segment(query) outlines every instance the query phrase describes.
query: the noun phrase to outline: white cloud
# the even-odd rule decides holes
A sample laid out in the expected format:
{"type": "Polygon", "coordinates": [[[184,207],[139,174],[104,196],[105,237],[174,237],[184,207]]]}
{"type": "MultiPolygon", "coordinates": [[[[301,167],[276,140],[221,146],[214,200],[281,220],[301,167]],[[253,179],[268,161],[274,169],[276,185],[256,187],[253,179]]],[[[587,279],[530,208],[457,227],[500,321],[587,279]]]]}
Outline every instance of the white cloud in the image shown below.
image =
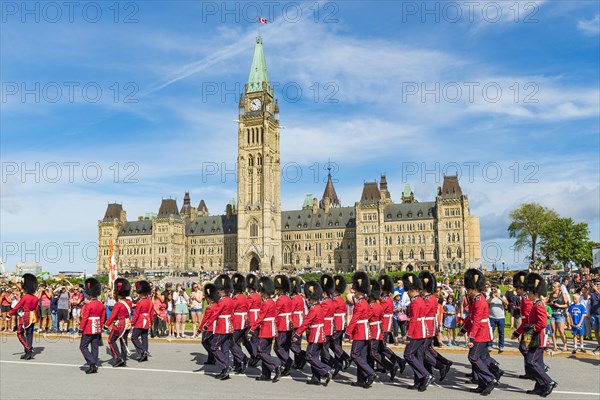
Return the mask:
{"type": "Polygon", "coordinates": [[[593,36],[597,36],[600,32],[600,14],[597,14],[593,19],[589,20],[583,19],[585,20],[579,20],[577,24],[578,29],[585,35],[593,36]]]}

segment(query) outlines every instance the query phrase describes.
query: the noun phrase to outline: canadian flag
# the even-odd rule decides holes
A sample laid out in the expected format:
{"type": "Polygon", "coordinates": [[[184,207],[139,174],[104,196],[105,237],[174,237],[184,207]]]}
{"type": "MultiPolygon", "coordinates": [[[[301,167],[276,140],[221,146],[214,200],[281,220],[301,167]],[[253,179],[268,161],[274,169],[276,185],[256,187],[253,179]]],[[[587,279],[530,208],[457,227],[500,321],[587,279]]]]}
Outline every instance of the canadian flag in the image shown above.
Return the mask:
{"type": "Polygon", "coordinates": [[[268,22],[266,18],[259,17],[258,20],[259,23],[267,24],[268,22]]]}

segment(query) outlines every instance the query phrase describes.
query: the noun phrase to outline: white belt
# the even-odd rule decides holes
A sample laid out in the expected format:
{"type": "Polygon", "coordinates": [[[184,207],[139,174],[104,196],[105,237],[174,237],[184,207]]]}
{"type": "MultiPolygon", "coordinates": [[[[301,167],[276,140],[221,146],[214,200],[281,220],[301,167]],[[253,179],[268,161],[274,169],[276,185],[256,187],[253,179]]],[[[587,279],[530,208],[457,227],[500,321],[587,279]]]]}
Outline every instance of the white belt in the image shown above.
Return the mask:
{"type": "Polygon", "coordinates": [[[484,319],[480,320],[481,323],[485,322],[489,322],[489,319],[485,318],[487,319],[484,319]]]}
{"type": "Polygon", "coordinates": [[[427,336],[427,329],[425,321],[434,320],[435,320],[435,317],[421,317],[416,319],[418,320],[416,321],[421,321],[423,338],[427,336]]]}
{"type": "Polygon", "coordinates": [[[334,316],[342,317],[342,330],[345,329],[346,321],[345,322],[346,317],[346,313],[335,313],[334,316]]]}
{"type": "Polygon", "coordinates": [[[365,319],[366,320],[359,320],[355,322],[358,324],[363,324],[364,326],[366,337],[367,340],[370,339],[370,332],[369,325],[369,321],[365,319]]]}
{"type": "Polygon", "coordinates": [[[314,329],[316,328],[317,329],[315,337],[315,340],[319,340],[317,339],[321,336],[320,334],[322,329],[324,329],[324,324],[313,324],[315,325],[310,325],[309,328],[314,329]]]}
{"type": "Polygon", "coordinates": [[[222,318],[226,320],[225,322],[226,324],[226,330],[225,328],[226,333],[232,333],[230,332],[231,322],[231,315],[219,315],[218,318],[222,318]]]}
{"type": "Polygon", "coordinates": [[[255,321],[258,317],[258,313],[260,312],[260,309],[250,309],[249,312],[253,313],[254,319],[255,321]]]}
{"type": "Polygon", "coordinates": [[[245,328],[245,324],[246,320],[247,312],[234,312],[234,315],[240,316],[242,317],[241,322],[241,329],[243,329],[245,328]]]}
{"type": "Polygon", "coordinates": [[[272,328],[273,333],[277,332],[276,331],[275,317],[268,317],[268,318],[264,318],[264,321],[271,322],[272,328]]]}
{"type": "Polygon", "coordinates": [[[294,311],[293,314],[295,314],[299,315],[299,324],[302,325],[303,321],[304,311],[294,311]]]}
{"type": "Polygon", "coordinates": [[[281,313],[277,315],[280,317],[285,317],[285,323],[286,327],[289,327],[290,325],[290,318],[292,314],[293,313],[281,313]]]}
{"type": "Polygon", "coordinates": [[[386,329],[386,331],[391,331],[392,327],[392,320],[393,314],[384,314],[383,317],[385,317],[389,318],[388,323],[386,329]]]}
{"type": "Polygon", "coordinates": [[[98,334],[102,332],[102,328],[100,324],[100,317],[89,317],[89,322],[91,325],[91,330],[92,334],[98,334]]]}
{"type": "Polygon", "coordinates": [[[374,338],[375,339],[377,340],[379,337],[381,333],[381,327],[382,321],[374,321],[376,322],[371,322],[368,324],[372,326],[377,325],[377,333],[374,338]]]}

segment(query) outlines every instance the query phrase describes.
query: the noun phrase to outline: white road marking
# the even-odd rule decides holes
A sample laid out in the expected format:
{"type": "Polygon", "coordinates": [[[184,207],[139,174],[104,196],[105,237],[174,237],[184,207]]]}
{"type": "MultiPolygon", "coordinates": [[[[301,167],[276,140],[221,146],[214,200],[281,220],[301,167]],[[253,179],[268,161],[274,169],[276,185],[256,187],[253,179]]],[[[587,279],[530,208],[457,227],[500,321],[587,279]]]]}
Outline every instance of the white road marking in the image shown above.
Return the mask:
{"type": "MultiPolygon", "coordinates": [[[[118,368],[119,371],[132,371],[155,372],[167,373],[190,374],[201,374],[211,376],[215,376],[219,373],[207,373],[203,371],[193,371],[175,370],[129,367],[122,368],[118,368]]],[[[54,366],[61,367],[81,368],[83,366],[79,364],[68,364],[52,363],[25,361],[0,360],[0,363],[23,365],[54,366]]],[[[554,390],[553,393],[562,394],[588,396],[600,396],[600,393],[584,392],[578,392],[560,391],[554,390]]],[[[431,385],[434,386],[443,388],[466,389],[466,386],[450,385],[442,385],[435,383],[431,385]]],[[[402,387],[405,385],[398,382],[374,382],[375,384],[379,384],[402,387]]],[[[241,374],[239,375],[231,374],[231,378],[254,378],[260,375],[251,375],[241,374]]],[[[525,392],[522,390],[508,388],[506,389],[496,388],[495,391],[514,392],[516,393],[525,392]]],[[[305,381],[309,378],[285,376],[280,378],[299,381],[305,381]]],[[[100,370],[105,370],[109,371],[118,369],[113,368],[101,367],[100,370]]],[[[340,380],[334,379],[335,382],[348,382],[348,379],[344,380],[340,380]]],[[[111,365],[106,363],[104,364],[111,365]]]]}

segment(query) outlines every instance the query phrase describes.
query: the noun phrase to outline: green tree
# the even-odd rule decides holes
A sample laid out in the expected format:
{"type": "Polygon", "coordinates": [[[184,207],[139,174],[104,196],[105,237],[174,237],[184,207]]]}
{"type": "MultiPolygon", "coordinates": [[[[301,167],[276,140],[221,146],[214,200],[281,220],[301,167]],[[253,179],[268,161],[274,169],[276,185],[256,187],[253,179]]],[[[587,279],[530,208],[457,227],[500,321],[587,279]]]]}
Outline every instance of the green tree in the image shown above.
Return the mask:
{"type": "Polygon", "coordinates": [[[511,223],[508,228],[509,234],[511,238],[516,238],[515,245],[515,250],[531,249],[531,262],[535,262],[536,251],[539,243],[539,238],[543,228],[547,224],[553,219],[558,218],[558,214],[552,210],[535,203],[524,203],[518,208],[510,212],[509,216],[511,223]]]}
{"type": "Polygon", "coordinates": [[[600,246],[600,243],[591,241],[587,241],[583,248],[580,256],[574,260],[579,266],[586,266],[591,268],[593,263],[592,248],[600,246]]]}
{"type": "MultiPolygon", "coordinates": [[[[570,218],[555,218],[543,226],[541,234],[541,251],[552,259],[561,263],[565,268],[569,262],[573,261],[578,262],[583,257],[588,239],[589,232],[587,223],[576,223],[570,218]]],[[[591,247],[590,249],[590,257],[591,255],[591,247]]]]}

